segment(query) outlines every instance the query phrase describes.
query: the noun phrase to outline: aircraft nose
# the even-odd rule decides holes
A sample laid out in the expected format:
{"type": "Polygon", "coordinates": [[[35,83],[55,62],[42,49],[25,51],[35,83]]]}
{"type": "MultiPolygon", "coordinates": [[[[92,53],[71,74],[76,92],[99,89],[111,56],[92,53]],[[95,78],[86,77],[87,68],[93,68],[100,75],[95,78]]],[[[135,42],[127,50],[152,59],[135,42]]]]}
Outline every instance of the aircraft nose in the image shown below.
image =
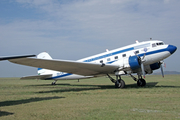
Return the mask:
{"type": "Polygon", "coordinates": [[[172,55],[177,49],[177,47],[172,45],[168,45],[167,50],[168,48],[168,50],[172,55]]]}

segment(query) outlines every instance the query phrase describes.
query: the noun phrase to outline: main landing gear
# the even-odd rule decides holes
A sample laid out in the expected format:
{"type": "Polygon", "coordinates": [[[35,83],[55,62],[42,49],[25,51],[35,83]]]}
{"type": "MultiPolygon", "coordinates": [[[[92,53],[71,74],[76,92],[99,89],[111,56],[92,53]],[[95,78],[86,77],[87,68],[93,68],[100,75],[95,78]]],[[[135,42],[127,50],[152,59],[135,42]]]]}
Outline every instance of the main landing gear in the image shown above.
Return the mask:
{"type": "Polygon", "coordinates": [[[125,83],[124,80],[122,80],[120,75],[116,76],[116,80],[112,78],[112,77],[107,74],[108,78],[114,83],[115,83],[115,88],[121,88],[121,89],[125,87],[125,83]]]}
{"type": "Polygon", "coordinates": [[[137,81],[137,86],[143,87],[146,86],[146,82],[142,77],[141,75],[138,75],[138,79],[134,77],[134,76],[130,74],[130,76],[134,79],[132,80],[137,81]]]}
{"type": "MultiPolygon", "coordinates": [[[[125,83],[124,80],[122,80],[120,75],[118,75],[116,76],[116,80],[112,78],[112,77],[107,74],[108,78],[114,83],[115,83],[115,88],[121,88],[121,89],[125,87],[125,83]]],[[[128,74],[134,79],[132,80],[137,81],[137,86],[143,87],[146,86],[146,82],[142,77],[141,75],[138,75],[138,79],[133,76],[134,75],[128,74]]]]}

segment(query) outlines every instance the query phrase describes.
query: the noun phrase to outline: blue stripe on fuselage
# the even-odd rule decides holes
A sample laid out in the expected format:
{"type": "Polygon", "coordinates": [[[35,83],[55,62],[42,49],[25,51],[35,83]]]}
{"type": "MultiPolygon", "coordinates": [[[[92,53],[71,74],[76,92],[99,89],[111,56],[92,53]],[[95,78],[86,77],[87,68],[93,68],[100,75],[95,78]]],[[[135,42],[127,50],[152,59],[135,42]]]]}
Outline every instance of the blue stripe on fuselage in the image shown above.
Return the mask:
{"type": "Polygon", "coordinates": [[[137,55],[141,57],[144,56],[145,53],[147,55],[145,56],[158,53],[168,51],[168,48],[165,48],[161,49],[153,51],[140,54],[137,55]]]}

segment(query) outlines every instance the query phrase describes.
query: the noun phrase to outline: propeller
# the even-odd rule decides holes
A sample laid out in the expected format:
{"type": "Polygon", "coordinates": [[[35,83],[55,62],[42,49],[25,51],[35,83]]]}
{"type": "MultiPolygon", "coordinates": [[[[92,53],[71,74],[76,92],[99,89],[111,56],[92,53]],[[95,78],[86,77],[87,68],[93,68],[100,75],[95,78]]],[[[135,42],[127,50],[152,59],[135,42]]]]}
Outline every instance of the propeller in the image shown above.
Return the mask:
{"type": "MultiPolygon", "coordinates": [[[[141,66],[142,74],[145,79],[145,75],[144,64],[143,64],[145,61],[146,52],[141,59],[140,55],[139,57],[135,51],[134,53],[137,57],[141,66]]],[[[164,67],[166,67],[166,63],[165,65],[164,61],[160,61],[159,63],[160,65],[162,77],[164,78],[163,64],[164,62],[164,67]]]]}
{"type": "Polygon", "coordinates": [[[145,60],[146,53],[144,54],[142,58],[135,53],[136,56],[138,57],[140,65],[141,65],[142,74],[145,79],[145,73],[144,66],[143,62],[144,64],[145,60]]]}

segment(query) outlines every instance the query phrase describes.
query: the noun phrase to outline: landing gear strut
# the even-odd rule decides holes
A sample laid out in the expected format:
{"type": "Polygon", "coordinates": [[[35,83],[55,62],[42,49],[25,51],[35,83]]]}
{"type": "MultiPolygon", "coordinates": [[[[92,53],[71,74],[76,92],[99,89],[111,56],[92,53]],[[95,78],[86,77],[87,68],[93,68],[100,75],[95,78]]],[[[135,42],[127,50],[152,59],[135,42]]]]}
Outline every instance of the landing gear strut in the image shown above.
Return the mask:
{"type": "Polygon", "coordinates": [[[137,81],[137,86],[143,87],[146,86],[146,82],[142,77],[141,75],[138,75],[138,79],[134,77],[134,76],[130,74],[130,76],[134,79],[132,80],[137,81]]]}
{"type": "Polygon", "coordinates": [[[122,80],[120,75],[118,75],[116,76],[116,80],[112,78],[112,77],[107,74],[107,75],[112,82],[115,83],[115,88],[121,88],[121,89],[125,87],[125,82],[122,80]]]}

